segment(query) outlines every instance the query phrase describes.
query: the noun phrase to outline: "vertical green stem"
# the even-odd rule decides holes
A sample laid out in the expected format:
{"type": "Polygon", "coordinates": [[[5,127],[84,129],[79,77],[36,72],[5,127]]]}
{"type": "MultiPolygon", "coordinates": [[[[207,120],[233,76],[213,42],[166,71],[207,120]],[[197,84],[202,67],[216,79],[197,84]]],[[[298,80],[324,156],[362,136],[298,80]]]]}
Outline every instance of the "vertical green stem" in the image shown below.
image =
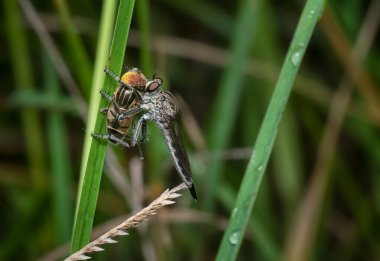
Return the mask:
{"type": "MultiPolygon", "coordinates": [[[[76,215],[72,240],[71,245],[71,252],[77,251],[88,242],[90,237],[96,206],[106,151],[106,144],[91,138],[91,143],[88,158],[84,154],[83,162],[86,166],[84,170],[83,182],[80,186],[79,193],[79,200],[76,215]]],[[[121,73],[122,66],[124,58],[126,44],[134,6],[134,0],[121,0],[118,11],[108,64],[110,70],[117,74],[121,73]]],[[[99,109],[107,106],[107,102],[102,98],[99,106],[94,105],[89,112],[89,118],[96,118],[94,133],[105,133],[105,117],[98,112],[99,109]]],[[[101,74],[104,79],[104,86],[103,90],[108,93],[112,93],[115,89],[117,84],[114,80],[102,73],[101,74]]],[[[100,89],[92,89],[92,98],[100,89]]],[[[113,19],[113,17],[102,17],[102,23],[106,19],[113,19]]],[[[104,3],[105,7],[109,1],[105,1],[104,3]]],[[[98,52],[104,52],[98,48],[98,52]]],[[[106,65],[106,61],[104,61],[103,67],[106,65]]],[[[101,46],[106,48],[106,45],[101,46]]],[[[85,134],[90,136],[90,133],[85,134]]]]}
{"type": "Polygon", "coordinates": [[[232,214],[230,222],[224,234],[217,256],[217,260],[235,260],[241,244],[245,231],[262,179],[276,136],[278,127],[290,93],[296,75],[300,66],[303,56],[316,24],[324,9],[324,0],[308,0],[304,8],[295,33],[283,65],[273,94],[266,114],[259,132],[252,157],[247,167],[244,177],[242,181],[232,214]]]}

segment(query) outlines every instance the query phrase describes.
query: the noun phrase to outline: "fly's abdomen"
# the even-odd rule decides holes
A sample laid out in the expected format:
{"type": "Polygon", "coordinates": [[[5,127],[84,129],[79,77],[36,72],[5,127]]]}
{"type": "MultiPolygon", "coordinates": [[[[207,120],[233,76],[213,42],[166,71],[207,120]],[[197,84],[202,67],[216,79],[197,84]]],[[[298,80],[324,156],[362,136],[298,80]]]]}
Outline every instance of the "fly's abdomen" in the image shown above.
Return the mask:
{"type": "Polygon", "coordinates": [[[197,199],[195,188],[193,183],[191,170],[189,161],[187,153],[183,143],[182,144],[182,139],[181,135],[177,121],[172,118],[168,118],[162,122],[157,122],[161,130],[165,140],[170,153],[173,159],[175,167],[177,171],[185,183],[188,187],[194,199],[197,199]]]}

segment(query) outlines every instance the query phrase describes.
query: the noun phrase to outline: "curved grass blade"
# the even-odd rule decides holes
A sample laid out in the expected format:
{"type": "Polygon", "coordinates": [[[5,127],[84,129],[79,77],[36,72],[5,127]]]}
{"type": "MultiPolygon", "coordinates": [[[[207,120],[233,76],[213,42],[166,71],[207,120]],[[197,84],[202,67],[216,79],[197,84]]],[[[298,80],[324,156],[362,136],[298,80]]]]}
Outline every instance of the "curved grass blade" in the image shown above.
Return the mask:
{"type": "Polygon", "coordinates": [[[308,0],[304,8],[296,30],[283,65],[273,94],[267,111],[264,120],[260,129],[256,143],[254,147],[254,152],[248,165],[235,203],[235,207],[228,227],[224,234],[217,256],[216,260],[235,260],[241,244],[247,225],[261,182],[276,136],[278,127],[290,93],[295,78],[301,63],[303,56],[316,24],[324,9],[324,0],[308,0]]]}

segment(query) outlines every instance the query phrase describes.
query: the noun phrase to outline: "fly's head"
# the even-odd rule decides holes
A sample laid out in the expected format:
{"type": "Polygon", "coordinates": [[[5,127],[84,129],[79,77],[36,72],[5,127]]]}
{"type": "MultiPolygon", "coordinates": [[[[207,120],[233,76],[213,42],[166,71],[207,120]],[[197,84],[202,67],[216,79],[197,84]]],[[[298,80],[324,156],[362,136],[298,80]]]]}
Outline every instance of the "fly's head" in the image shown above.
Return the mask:
{"type": "Polygon", "coordinates": [[[142,93],[153,94],[159,91],[163,81],[162,79],[154,76],[152,80],[148,80],[144,74],[137,68],[130,68],[121,76],[121,81],[129,85],[137,90],[142,93]]]}

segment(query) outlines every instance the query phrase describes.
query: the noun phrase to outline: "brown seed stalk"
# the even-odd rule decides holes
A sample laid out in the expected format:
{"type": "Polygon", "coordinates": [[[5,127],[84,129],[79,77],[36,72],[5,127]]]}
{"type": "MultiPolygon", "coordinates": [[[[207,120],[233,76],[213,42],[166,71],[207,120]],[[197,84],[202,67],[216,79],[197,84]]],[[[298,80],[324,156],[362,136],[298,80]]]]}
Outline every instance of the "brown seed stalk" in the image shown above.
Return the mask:
{"type": "Polygon", "coordinates": [[[107,232],[95,240],[91,242],[75,253],[68,257],[65,261],[84,260],[90,259],[92,257],[87,256],[88,253],[95,252],[103,251],[104,249],[98,246],[105,244],[117,243],[117,241],[113,239],[114,237],[128,235],[127,230],[131,228],[137,227],[141,222],[148,220],[149,216],[155,215],[159,209],[167,205],[175,203],[174,199],[179,197],[182,195],[176,192],[188,187],[183,183],[170,190],[168,189],[165,191],[155,200],[149,205],[120,224],[107,232]]]}

